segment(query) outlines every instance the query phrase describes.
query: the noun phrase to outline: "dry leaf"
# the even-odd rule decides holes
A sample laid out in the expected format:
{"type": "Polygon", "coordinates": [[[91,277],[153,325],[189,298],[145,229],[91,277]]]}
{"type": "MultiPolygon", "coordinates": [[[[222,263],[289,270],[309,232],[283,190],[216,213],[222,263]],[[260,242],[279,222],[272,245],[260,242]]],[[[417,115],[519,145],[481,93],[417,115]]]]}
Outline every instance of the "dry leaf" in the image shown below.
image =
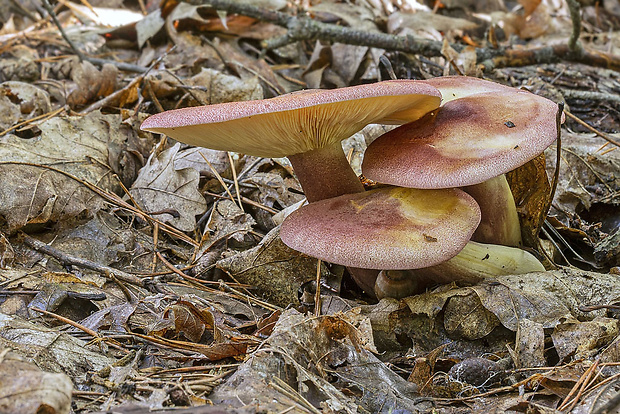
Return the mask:
{"type": "Polygon", "coordinates": [[[39,225],[66,222],[79,216],[87,217],[103,207],[103,200],[82,184],[59,173],[40,167],[0,162],[0,220],[3,224],[1,229],[9,235],[28,225],[39,225]]]}
{"type": "Polygon", "coordinates": [[[140,20],[136,22],[135,27],[136,32],[137,36],[138,47],[142,48],[146,42],[152,38],[163,28],[165,24],[165,20],[161,17],[161,9],[157,8],[152,12],[145,16],[140,20]]]}
{"type": "Polygon", "coordinates": [[[87,61],[80,61],[76,59],[73,63],[73,68],[71,72],[72,84],[67,84],[65,92],[67,94],[66,103],[73,108],[84,105],[95,99],[109,95],[115,91],[116,87],[118,70],[113,64],[105,64],[99,71],[94,65],[87,61]]]}
{"type": "Polygon", "coordinates": [[[19,105],[12,102],[10,98],[4,95],[0,95],[0,129],[5,130],[10,128],[19,122],[21,117],[21,111],[19,105]]]}
{"type": "Polygon", "coordinates": [[[263,98],[263,90],[260,84],[259,79],[255,76],[243,79],[234,76],[228,75],[212,69],[203,68],[200,72],[186,81],[186,84],[196,87],[192,90],[193,95],[198,99],[198,104],[202,105],[261,99],[263,98]]]}
{"type": "Polygon", "coordinates": [[[178,303],[169,307],[164,314],[164,317],[172,319],[174,323],[175,337],[181,335],[188,339],[189,341],[199,343],[207,327],[205,323],[202,320],[199,313],[195,312],[192,306],[188,306],[187,303],[178,303]]]}
{"type": "Polygon", "coordinates": [[[39,56],[37,51],[27,46],[18,44],[13,46],[7,50],[8,56],[0,60],[0,82],[9,81],[16,81],[31,82],[40,78],[41,74],[38,61],[39,56]]]}
{"type": "Polygon", "coordinates": [[[469,340],[474,340],[482,338],[491,333],[499,324],[497,317],[482,306],[479,298],[474,294],[466,295],[453,295],[444,307],[444,327],[449,335],[469,340]]]}
{"type": "Polygon", "coordinates": [[[532,160],[512,171],[507,173],[506,177],[513,195],[519,216],[523,241],[525,246],[533,248],[538,248],[538,241],[537,237],[548,211],[551,188],[546,170],[545,155],[542,154],[532,160]]]}
{"type": "Polygon", "coordinates": [[[67,375],[60,373],[43,372],[35,365],[19,357],[7,348],[0,347],[0,412],[9,413],[35,413],[58,414],[69,414],[71,407],[71,395],[73,387],[71,380],[67,375]]]}
{"type": "Polygon", "coordinates": [[[515,352],[516,359],[514,362],[517,368],[541,367],[547,365],[545,357],[545,337],[543,325],[524,318],[520,320],[515,341],[515,352]]]}
{"type": "MultiPolygon", "coordinates": [[[[110,176],[110,169],[107,165],[110,158],[121,158],[127,148],[136,138],[137,132],[124,125],[119,115],[104,115],[96,111],[81,117],[56,117],[39,124],[41,135],[35,139],[23,139],[15,135],[8,134],[0,138],[0,163],[11,161],[52,166],[107,190],[115,191],[119,190],[118,182],[110,176]]],[[[122,176],[122,165],[114,171],[122,176]]],[[[21,182],[34,184],[36,181],[23,181],[21,182]]],[[[3,185],[15,185],[13,181],[3,185]]]]}
{"type": "Polygon", "coordinates": [[[607,345],[619,335],[620,331],[620,321],[610,318],[598,317],[593,320],[581,322],[574,320],[565,322],[556,326],[551,336],[556,351],[560,361],[566,361],[570,358],[575,360],[582,359],[589,359],[599,352],[599,350],[607,345]]]}
{"type": "Polygon", "coordinates": [[[205,158],[221,177],[231,179],[232,173],[228,156],[226,151],[213,150],[199,147],[192,147],[179,151],[174,160],[174,168],[180,170],[186,168],[192,168],[199,171],[200,175],[209,178],[215,178],[213,171],[205,161],[205,158]]]}
{"type": "Polygon", "coordinates": [[[0,84],[0,96],[7,96],[11,102],[19,106],[23,119],[27,119],[48,113],[51,109],[50,97],[48,93],[34,85],[27,83],[15,81],[8,81],[0,84]]]}
{"type": "Polygon", "coordinates": [[[29,360],[33,362],[42,370],[54,372],[61,372],[72,378],[80,378],[89,372],[98,371],[113,363],[114,359],[105,356],[98,352],[91,351],[84,341],[65,333],[59,332],[57,330],[39,326],[18,317],[0,314],[0,340],[5,345],[22,354],[29,356],[29,360]]]}
{"type": "Polygon", "coordinates": [[[387,412],[405,410],[426,412],[431,407],[422,402],[415,401],[417,387],[395,374],[369,352],[363,349],[357,351],[349,339],[349,331],[338,317],[307,317],[293,310],[286,310],[280,317],[272,334],[258,350],[223,384],[215,388],[210,397],[214,404],[223,404],[234,407],[252,407],[256,411],[279,412],[306,400],[315,407],[324,407],[331,412],[355,413],[362,409],[366,412],[387,412]],[[286,382],[279,378],[287,378],[286,382]]]}
{"type": "Polygon", "coordinates": [[[337,73],[343,81],[346,86],[351,85],[356,78],[363,73],[363,69],[362,65],[366,58],[369,48],[365,46],[360,46],[348,45],[340,43],[334,43],[331,47],[332,54],[334,58],[331,64],[331,69],[337,73]]]}
{"type": "Polygon", "coordinates": [[[146,212],[163,221],[168,222],[183,231],[194,231],[196,224],[195,216],[204,213],[207,205],[205,200],[198,190],[199,174],[196,170],[190,168],[175,170],[174,161],[180,148],[180,144],[176,144],[158,155],[154,152],[140,172],[130,190],[131,195],[146,212]]]}
{"type": "Polygon", "coordinates": [[[201,240],[200,253],[204,253],[220,242],[233,239],[239,242],[244,241],[245,235],[250,231],[255,223],[254,218],[240,209],[236,203],[228,199],[224,199],[215,202],[210,218],[206,225],[204,234],[201,240]]]}
{"type": "MultiPolygon", "coordinates": [[[[298,303],[298,289],[304,283],[316,277],[317,260],[304,255],[286,246],[279,238],[279,227],[267,234],[258,246],[221,260],[217,262],[217,267],[231,274],[235,279],[242,283],[246,283],[257,288],[259,293],[272,303],[281,306],[298,303]]],[[[323,268],[322,273],[325,277],[327,271],[323,268]]]]}

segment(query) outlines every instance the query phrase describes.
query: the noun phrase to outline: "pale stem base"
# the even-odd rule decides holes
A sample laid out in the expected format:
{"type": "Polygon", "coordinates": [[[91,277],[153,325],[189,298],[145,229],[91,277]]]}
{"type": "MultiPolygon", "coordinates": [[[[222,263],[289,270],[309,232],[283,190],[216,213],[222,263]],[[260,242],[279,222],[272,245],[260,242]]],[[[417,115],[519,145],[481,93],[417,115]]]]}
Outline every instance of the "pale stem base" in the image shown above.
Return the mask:
{"type": "Polygon", "coordinates": [[[474,198],[479,205],[481,210],[481,222],[473,235],[471,240],[483,243],[495,244],[516,247],[522,246],[522,239],[519,219],[516,208],[514,199],[506,178],[504,174],[496,177],[479,184],[465,187],[462,189],[474,198]]]}

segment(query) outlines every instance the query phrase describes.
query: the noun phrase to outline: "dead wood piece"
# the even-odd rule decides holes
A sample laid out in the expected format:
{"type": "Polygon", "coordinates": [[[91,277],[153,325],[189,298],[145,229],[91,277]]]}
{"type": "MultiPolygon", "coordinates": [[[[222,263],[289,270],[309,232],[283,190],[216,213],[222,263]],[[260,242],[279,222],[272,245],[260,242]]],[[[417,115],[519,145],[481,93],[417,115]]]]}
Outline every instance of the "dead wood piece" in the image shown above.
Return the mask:
{"type": "MultiPolygon", "coordinates": [[[[284,36],[266,42],[262,45],[267,49],[277,48],[299,40],[322,40],[354,45],[360,45],[423,55],[427,57],[441,56],[442,42],[417,39],[412,36],[398,36],[382,33],[371,33],[331,24],[324,23],[305,17],[299,17],[276,11],[265,9],[233,0],[189,0],[188,3],[196,5],[208,5],[218,10],[251,17],[287,28],[289,32],[284,36]]],[[[580,29],[574,24],[570,43],[526,50],[515,50],[507,48],[476,48],[477,61],[482,63],[483,70],[488,71],[503,67],[509,67],[535,65],[565,61],[582,63],[587,65],[620,71],[620,56],[582,48],[577,41],[580,29]]],[[[460,53],[466,45],[454,44],[450,46],[460,53]]]]}

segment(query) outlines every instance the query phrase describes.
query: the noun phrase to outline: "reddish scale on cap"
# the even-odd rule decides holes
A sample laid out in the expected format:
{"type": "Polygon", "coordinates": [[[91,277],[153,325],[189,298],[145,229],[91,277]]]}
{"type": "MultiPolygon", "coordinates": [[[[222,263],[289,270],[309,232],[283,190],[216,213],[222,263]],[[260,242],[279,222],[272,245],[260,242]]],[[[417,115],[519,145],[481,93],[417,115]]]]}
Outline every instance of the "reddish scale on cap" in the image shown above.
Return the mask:
{"type": "Polygon", "coordinates": [[[471,197],[459,189],[425,190],[390,187],[372,190],[362,193],[350,194],[315,202],[301,208],[289,216],[282,225],[280,235],[285,244],[294,249],[329,262],[353,267],[369,269],[406,269],[426,267],[446,261],[457,254],[469,240],[480,220],[479,208],[471,197]]]}

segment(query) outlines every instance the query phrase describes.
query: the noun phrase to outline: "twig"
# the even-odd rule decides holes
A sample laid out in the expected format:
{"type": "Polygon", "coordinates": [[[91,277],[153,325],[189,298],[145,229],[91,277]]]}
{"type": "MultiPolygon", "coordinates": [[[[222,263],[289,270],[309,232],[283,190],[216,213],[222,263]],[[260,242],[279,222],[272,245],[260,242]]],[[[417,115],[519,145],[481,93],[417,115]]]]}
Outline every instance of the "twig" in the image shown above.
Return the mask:
{"type": "Polygon", "coordinates": [[[76,328],[82,331],[91,336],[98,341],[103,341],[107,342],[110,346],[116,349],[120,350],[125,353],[129,353],[131,352],[122,347],[119,342],[111,338],[107,338],[102,336],[98,333],[70,319],[61,316],[51,312],[47,311],[34,307],[29,309],[38,312],[51,317],[76,328]]]}
{"type": "Polygon", "coordinates": [[[599,131],[568,111],[565,110],[565,114],[570,118],[582,126],[601,137],[610,143],[620,147],[620,142],[616,140],[607,134],[603,133],[604,132],[599,131]]]}
{"type": "MultiPolygon", "coordinates": [[[[542,210],[544,212],[539,219],[537,224],[535,237],[539,252],[542,252],[549,262],[555,265],[555,264],[551,256],[547,254],[546,250],[542,247],[539,235],[542,229],[544,231],[543,227],[553,202],[557,188],[557,186],[559,179],[561,156],[561,134],[562,116],[564,112],[565,103],[561,101],[558,105],[558,110],[556,114],[556,162],[554,174],[548,199],[542,210]]],[[[554,239],[549,239],[555,244],[554,239]]]]}
{"type": "MultiPolygon", "coordinates": [[[[442,42],[415,38],[411,36],[398,36],[382,33],[370,33],[336,25],[319,22],[306,17],[299,17],[276,11],[268,10],[233,0],[188,0],[188,3],[196,5],[208,5],[216,9],[251,17],[287,28],[289,32],[284,36],[264,42],[263,47],[273,49],[300,40],[321,40],[393,50],[422,55],[427,57],[441,56],[442,42]]],[[[481,63],[483,70],[488,71],[502,67],[524,66],[537,64],[554,63],[564,60],[620,71],[620,57],[592,50],[587,50],[577,53],[566,44],[524,50],[516,50],[505,48],[492,49],[476,48],[477,61],[481,63]]],[[[458,44],[450,44],[458,53],[466,46],[458,44]]]]}
{"type": "Polygon", "coordinates": [[[20,127],[40,120],[42,122],[59,114],[65,110],[65,107],[61,107],[55,110],[29,119],[14,125],[0,132],[0,137],[20,127]]]}
{"type": "MultiPolygon", "coordinates": [[[[555,195],[557,189],[557,185],[559,181],[560,166],[561,158],[561,151],[562,147],[561,142],[561,134],[562,116],[564,112],[564,102],[560,102],[558,105],[558,109],[556,117],[557,144],[556,153],[556,161],[555,170],[552,182],[548,205],[546,206],[545,211],[548,212],[555,195]]],[[[539,228],[542,227],[542,223],[539,223],[539,228]]]]}
{"type": "Polygon", "coordinates": [[[551,46],[522,50],[504,49],[477,49],[478,61],[482,61],[483,70],[488,71],[498,68],[507,67],[519,67],[532,65],[556,63],[565,60],[565,61],[582,63],[586,65],[605,68],[620,72],[620,56],[592,50],[584,49],[582,53],[577,55],[571,50],[567,44],[560,44],[551,46]],[[485,58],[479,58],[482,56],[488,56],[485,58]]]}
{"type": "Polygon", "coordinates": [[[620,97],[618,94],[614,94],[592,91],[584,91],[580,90],[566,89],[562,88],[560,90],[562,94],[567,98],[599,101],[606,102],[612,102],[620,105],[620,97]]]}
{"type": "Polygon", "coordinates": [[[583,47],[579,39],[580,34],[581,30],[581,13],[580,4],[575,0],[566,0],[567,5],[569,9],[570,14],[572,23],[572,32],[568,44],[569,49],[578,54],[583,53],[583,47]]]}
{"type": "Polygon", "coordinates": [[[239,184],[235,167],[235,165],[230,152],[228,151],[227,150],[227,154],[232,174],[234,183],[234,185],[237,195],[239,208],[240,208],[242,212],[244,211],[240,193],[239,184]]]}
{"type": "Polygon", "coordinates": [[[137,286],[144,287],[144,281],[138,277],[117,269],[75,256],[67,254],[22,232],[21,235],[25,244],[36,250],[53,257],[65,264],[78,266],[100,272],[105,275],[106,278],[113,280],[111,275],[114,275],[117,279],[137,286]]]}

